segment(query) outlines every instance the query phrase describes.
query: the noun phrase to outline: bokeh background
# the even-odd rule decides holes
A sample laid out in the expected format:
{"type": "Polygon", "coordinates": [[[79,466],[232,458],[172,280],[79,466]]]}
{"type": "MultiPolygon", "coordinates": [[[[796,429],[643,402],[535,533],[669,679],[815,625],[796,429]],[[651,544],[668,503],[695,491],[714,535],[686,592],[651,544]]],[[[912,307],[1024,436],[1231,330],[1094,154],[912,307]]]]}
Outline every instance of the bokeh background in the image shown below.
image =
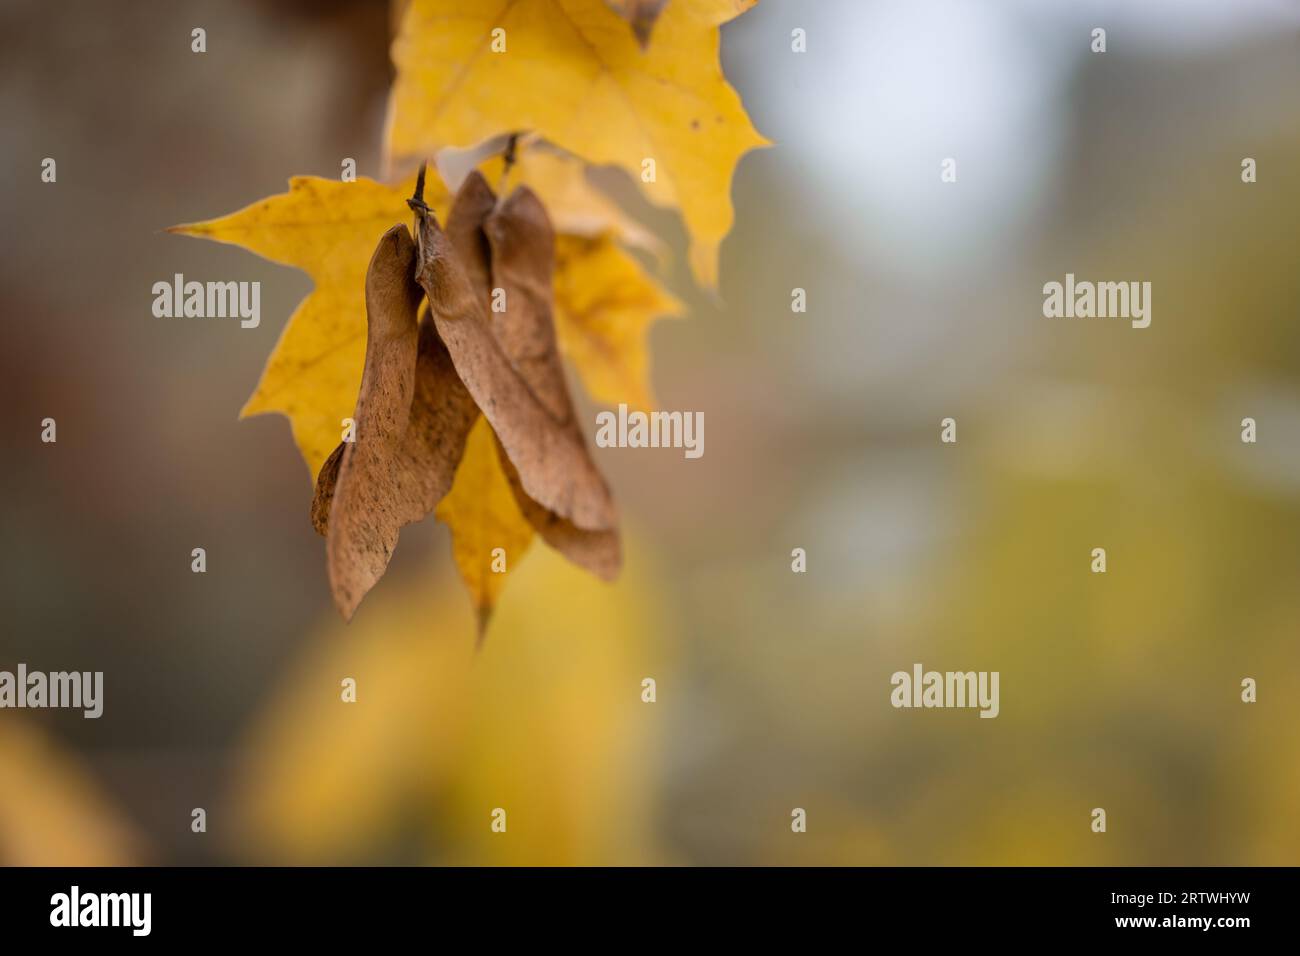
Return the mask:
{"type": "Polygon", "coordinates": [[[404,534],[391,571],[347,628],[330,609],[321,543],[307,521],[311,484],[283,418],[235,419],[308,279],[242,251],[162,233],[282,190],[289,174],[337,176],[342,156],[377,177],[392,11],[382,2],[7,2],[0,11],[0,315],[0,610],[0,668],[105,670],[106,714],[0,711],[0,861],[7,863],[1297,864],[1300,844],[1300,8],[1287,0],[1117,2],[766,1],[723,29],[723,63],[759,130],[779,145],[744,158],[735,177],[736,226],[723,248],[720,296],[692,287],[676,217],[647,207],[615,176],[610,186],[677,249],[670,284],[691,312],[651,332],[659,404],[706,413],[706,455],[692,462],[671,451],[600,450],[627,521],[627,573],[614,588],[594,583],[536,543],[512,576],[483,652],[473,654],[473,614],[451,566],[446,530],[431,520],[404,534]],[[918,661],[931,668],[1001,671],[1001,715],[891,709],[889,675],[918,661]],[[262,325],[153,318],[150,286],[173,275],[262,281],[262,325]],[[1042,284],[1064,276],[1153,282],[1153,324],[1042,318],[1042,284]],[[1091,548],[1108,548],[1108,574],[1089,573],[1091,548]],[[959,443],[939,444],[939,421],[957,418],[959,443]],[[344,676],[358,679],[359,703],[338,702],[344,676]],[[1258,419],[1259,444],[1240,442],[1242,417],[1258,419]],[[39,182],[44,156],[58,159],[58,185],[39,182]],[[488,832],[496,806],[509,811],[508,835],[488,832]],[[808,289],[808,313],[790,313],[791,288],[808,289]],[[58,419],[58,444],[38,440],[43,417],[58,419]],[[939,161],[957,158],[958,183],[939,182],[939,161]],[[192,27],[207,28],[208,53],[190,53],[192,27]],[[208,573],[190,573],[190,550],[207,548],[208,573]],[[1108,833],[1090,832],[1091,808],[1108,810],[1108,833]],[[1089,52],[1094,26],[1108,30],[1108,53],[1089,52]],[[1245,676],[1259,681],[1259,703],[1239,701],[1245,676]],[[657,679],[658,702],[640,703],[641,678],[657,679]],[[808,550],[808,573],[790,573],[793,547],[808,550]],[[790,53],[792,28],[808,31],[808,53],[790,53]],[[807,809],[808,833],[790,832],[793,807],[807,809]],[[1240,182],[1245,156],[1258,160],[1259,182],[1240,182]],[[208,832],[190,832],[192,808],[206,808],[208,832]]]}

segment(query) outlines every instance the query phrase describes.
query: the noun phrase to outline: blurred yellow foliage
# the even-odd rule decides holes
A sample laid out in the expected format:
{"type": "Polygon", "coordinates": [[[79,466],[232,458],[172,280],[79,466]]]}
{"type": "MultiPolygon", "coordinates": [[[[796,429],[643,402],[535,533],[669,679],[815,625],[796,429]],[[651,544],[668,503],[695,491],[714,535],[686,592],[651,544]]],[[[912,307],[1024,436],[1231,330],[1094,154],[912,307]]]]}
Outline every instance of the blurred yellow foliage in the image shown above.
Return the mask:
{"type": "Polygon", "coordinates": [[[116,866],[138,864],[138,840],[103,797],[92,775],[83,770],[76,758],[64,753],[34,724],[7,716],[0,724],[0,767],[4,767],[4,781],[0,788],[0,864],[10,866],[116,866]]]}
{"type": "Polygon", "coordinates": [[[308,656],[253,732],[238,794],[242,853],[254,859],[310,863],[360,862],[398,840],[398,858],[417,863],[600,864],[654,862],[652,831],[661,705],[641,702],[641,680],[653,676],[663,691],[673,657],[642,545],[628,548],[631,561],[617,585],[601,584],[547,548],[509,571],[514,599],[502,606],[480,654],[474,653],[475,625],[448,566],[441,567],[433,581],[407,579],[377,593],[348,628],[330,620],[308,643],[308,656]],[[340,701],[340,680],[357,680],[357,703],[340,701]],[[491,832],[491,814],[498,806],[508,813],[505,834],[491,832]]]}

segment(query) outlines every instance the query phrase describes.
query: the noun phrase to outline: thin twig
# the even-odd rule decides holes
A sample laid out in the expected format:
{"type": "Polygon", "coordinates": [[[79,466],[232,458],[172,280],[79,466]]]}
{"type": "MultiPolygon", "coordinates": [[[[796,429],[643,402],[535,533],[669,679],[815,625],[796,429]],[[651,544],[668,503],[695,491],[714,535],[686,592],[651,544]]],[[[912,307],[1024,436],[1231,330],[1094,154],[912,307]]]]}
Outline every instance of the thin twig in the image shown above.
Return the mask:
{"type": "Polygon", "coordinates": [[[426,204],[423,197],[427,165],[427,160],[420,164],[413,198],[407,200],[408,206],[420,216],[428,215],[430,207],[426,204]]]}
{"type": "Polygon", "coordinates": [[[519,133],[510,133],[503,155],[503,168],[498,189],[498,197],[504,197],[510,173],[516,162],[517,156],[517,145],[519,137],[519,133]]]}

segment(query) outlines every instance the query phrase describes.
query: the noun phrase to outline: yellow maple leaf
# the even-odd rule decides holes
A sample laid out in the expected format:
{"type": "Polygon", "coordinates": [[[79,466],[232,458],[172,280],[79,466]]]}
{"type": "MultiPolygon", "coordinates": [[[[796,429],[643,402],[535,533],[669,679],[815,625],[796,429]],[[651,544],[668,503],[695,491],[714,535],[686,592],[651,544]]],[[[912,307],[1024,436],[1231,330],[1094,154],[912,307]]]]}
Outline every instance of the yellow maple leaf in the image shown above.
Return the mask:
{"type": "MultiPolygon", "coordinates": [[[[366,332],[364,276],[378,238],[392,225],[411,219],[405,200],[412,194],[412,181],[391,187],[363,177],[352,183],[306,176],[291,178],[289,192],[269,197],[219,219],[175,226],[170,231],[238,245],[275,262],[300,268],[313,279],[314,289],[295,310],[274,349],[257,386],[241,412],[241,417],[279,411],[290,419],[294,437],[313,478],[340,440],[343,419],[353,415],[364,363],[366,332]]],[[[443,216],[449,198],[443,186],[431,176],[424,197],[443,216]]]]}
{"type": "Polygon", "coordinates": [[[607,234],[593,238],[565,235],[556,237],[555,318],[560,349],[582,372],[583,383],[594,400],[609,404],[626,403],[634,408],[651,409],[654,403],[649,382],[649,362],[646,336],[650,323],[661,317],[677,317],[683,314],[684,305],[657,285],[637,262],[607,234]]]}
{"type": "Polygon", "coordinates": [[[435,509],[435,517],[449,526],[453,541],[453,557],[479,616],[480,634],[504,586],[509,570],[517,565],[531,543],[534,532],[518,506],[499,459],[491,427],[486,418],[480,416],[471,430],[451,489],[435,509]],[[493,568],[499,562],[504,571],[493,568]]]}
{"type": "Polygon", "coordinates": [[[741,154],[768,143],[753,127],[735,90],[724,80],[719,61],[719,25],[752,6],[755,0],[682,0],[668,4],[654,26],[654,42],[643,51],[625,22],[604,0],[487,0],[469,5],[460,0],[412,0],[392,50],[397,73],[390,99],[385,143],[390,157],[402,161],[448,146],[469,147],[506,132],[532,131],[590,163],[615,165],[631,173],[652,203],[679,209],[691,236],[690,264],[699,281],[716,287],[718,247],[733,222],[730,181],[741,154]]]}

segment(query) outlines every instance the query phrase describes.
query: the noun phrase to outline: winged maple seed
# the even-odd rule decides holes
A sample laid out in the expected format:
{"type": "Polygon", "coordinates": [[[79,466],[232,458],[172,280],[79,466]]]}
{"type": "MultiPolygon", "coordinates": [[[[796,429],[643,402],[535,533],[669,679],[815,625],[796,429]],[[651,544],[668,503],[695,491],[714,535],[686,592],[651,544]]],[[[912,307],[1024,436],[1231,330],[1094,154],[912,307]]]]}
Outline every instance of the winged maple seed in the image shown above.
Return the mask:
{"type": "Polygon", "coordinates": [[[444,233],[422,198],[423,170],[410,204],[417,217],[417,243],[403,224],[392,227],[379,242],[366,276],[367,339],[365,365],[355,413],[356,441],[340,443],[320,470],[311,512],[313,524],[327,539],[327,564],[334,601],[346,620],[386,570],[402,527],[428,516],[450,489],[472,428],[482,410],[495,435],[499,457],[521,512],[547,542],[578,564],[609,580],[616,576],[621,562],[616,511],[608,488],[590,456],[576,419],[556,346],[551,285],[555,236],[539,199],[523,186],[501,204],[478,172],[467,179],[456,196],[444,233]],[[490,312],[492,288],[504,290],[505,312],[490,312]],[[422,321],[416,319],[422,293],[430,303],[422,321]]]}
{"type": "MultiPolygon", "coordinates": [[[[482,296],[473,287],[448,236],[440,228],[433,213],[422,203],[411,203],[417,214],[417,254],[416,278],[425,291],[437,331],[448,350],[458,374],[493,429],[519,475],[524,490],[532,500],[585,530],[613,530],[618,523],[610,492],[577,432],[560,424],[538,398],[504,352],[489,323],[482,296]]],[[[457,217],[457,206],[475,202],[472,192],[461,192],[453,204],[450,220],[457,217]]]]}
{"type": "MultiPolygon", "coordinates": [[[[493,314],[492,331],[513,365],[556,422],[585,453],[586,449],[567,387],[554,327],[552,279],[555,259],[555,235],[541,202],[531,190],[520,186],[488,216],[484,226],[490,248],[493,287],[505,291],[507,311],[493,314]]],[[[521,512],[544,540],[571,560],[606,580],[614,579],[621,565],[620,541],[616,529],[588,530],[554,510],[545,508],[526,493],[520,475],[498,437],[497,446],[500,460],[521,512]]],[[[470,179],[476,189],[486,189],[486,182],[475,172],[470,179]]]]}
{"type": "MultiPolygon", "coordinates": [[[[466,271],[492,335],[508,362],[559,429],[571,437],[571,444],[581,455],[583,480],[595,479],[589,487],[606,499],[609,492],[587,453],[569,393],[558,348],[553,318],[552,276],[555,262],[555,235],[543,206],[531,189],[520,187],[500,203],[481,174],[474,170],[462,184],[449,217],[447,233],[454,249],[489,249],[488,272],[479,271],[484,258],[475,255],[466,271]],[[488,308],[490,289],[501,289],[507,308],[492,313],[488,308]],[[472,224],[477,227],[471,235],[465,232],[472,224]]],[[[521,513],[549,545],[607,581],[616,577],[621,563],[619,537],[615,527],[595,529],[581,527],[565,513],[539,503],[528,492],[500,437],[493,433],[499,459],[521,513]]]]}

